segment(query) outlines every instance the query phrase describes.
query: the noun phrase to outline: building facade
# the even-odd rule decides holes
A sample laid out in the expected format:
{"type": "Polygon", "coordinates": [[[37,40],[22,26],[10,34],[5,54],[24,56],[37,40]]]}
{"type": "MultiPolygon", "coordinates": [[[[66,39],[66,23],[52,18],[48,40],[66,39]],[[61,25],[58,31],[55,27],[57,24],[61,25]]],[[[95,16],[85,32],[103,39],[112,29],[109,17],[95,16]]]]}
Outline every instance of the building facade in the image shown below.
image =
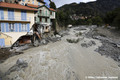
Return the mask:
{"type": "Polygon", "coordinates": [[[12,42],[12,37],[1,32],[0,33],[0,47],[2,47],[7,46],[5,47],[12,45],[12,44],[11,40],[12,42]]]}
{"type": "Polygon", "coordinates": [[[35,19],[36,23],[41,24],[44,26],[44,31],[42,32],[49,32],[51,30],[52,24],[52,20],[55,20],[55,10],[51,8],[46,7],[48,6],[43,5],[43,6],[38,7],[38,11],[35,17],[35,19]]]}
{"type": "MultiPolygon", "coordinates": [[[[11,37],[12,39],[12,40],[8,42],[11,42],[13,44],[20,36],[24,35],[28,32],[29,32],[30,29],[34,23],[35,22],[34,19],[35,14],[33,13],[37,12],[37,9],[35,9],[24,6],[17,4],[12,4],[8,3],[0,2],[0,32],[4,33],[6,35],[11,37]]],[[[1,37],[0,37],[0,39],[5,39],[1,37]]]]}
{"type": "Polygon", "coordinates": [[[44,28],[43,32],[50,32],[48,31],[52,29],[51,28],[53,20],[55,20],[55,16],[56,12],[54,9],[50,8],[49,8],[45,5],[40,6],[38,5],[28,4],[25,6],[36,9],[38,10],[36,14],[35,12],[35,23],[40,24],[44,26],[44,28]]]}
{"type": "Polygon", "coordinates": [[[37,5],[41,6],[45,4],[46,3],[42,0],[20,0],[18,3],[22,5],[30,4],[37,5]]]}

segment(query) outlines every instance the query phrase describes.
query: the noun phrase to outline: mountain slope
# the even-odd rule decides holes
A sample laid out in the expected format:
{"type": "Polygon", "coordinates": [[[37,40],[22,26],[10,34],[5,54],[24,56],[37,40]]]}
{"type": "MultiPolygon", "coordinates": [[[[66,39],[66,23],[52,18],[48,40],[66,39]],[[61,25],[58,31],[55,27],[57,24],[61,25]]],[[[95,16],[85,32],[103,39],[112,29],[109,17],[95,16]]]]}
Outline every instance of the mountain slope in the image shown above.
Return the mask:
{"type": "Polygon", "coordinates": [[[79,3],[81,4],[74,3],[65,5],[59,8],[58,10],[61,10],[69,12],[69,14],[74,14],[74,13],[78,15],[81,14],[86,16],[89,15],[94,15],[92,16],[99,15],[104,15],[106,12],[114,10],[116,8],[120,7],[120,0],[97,0],[97,1],[85,3],[79,3]]]}

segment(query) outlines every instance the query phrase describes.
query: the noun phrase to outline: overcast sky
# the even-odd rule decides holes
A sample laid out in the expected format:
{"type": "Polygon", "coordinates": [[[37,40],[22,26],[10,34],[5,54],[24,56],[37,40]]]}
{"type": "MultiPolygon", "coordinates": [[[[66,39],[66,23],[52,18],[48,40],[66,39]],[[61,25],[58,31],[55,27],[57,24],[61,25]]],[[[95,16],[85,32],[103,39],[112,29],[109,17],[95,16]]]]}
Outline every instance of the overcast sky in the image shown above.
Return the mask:
{"type": "Polygon", "coordinates": [[[51,0],[54,1],[57,7],[57,8],[65,4],[67,4],[75,2],[79,3],[82,2],[84,2],[95,1],[97,0],[51,0]]]}

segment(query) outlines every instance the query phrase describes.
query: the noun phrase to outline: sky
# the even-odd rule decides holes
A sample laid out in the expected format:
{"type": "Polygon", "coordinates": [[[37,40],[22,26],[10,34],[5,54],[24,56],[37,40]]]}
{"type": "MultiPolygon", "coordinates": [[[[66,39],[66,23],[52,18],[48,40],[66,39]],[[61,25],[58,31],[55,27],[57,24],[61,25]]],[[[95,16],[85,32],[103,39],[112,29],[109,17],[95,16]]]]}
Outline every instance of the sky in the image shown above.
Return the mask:
{"type": "Polygon", "coordinates": [[[52,0],[54,3],[55,1],[55,3],[57,7],[57,8],[65,4],[69,4],[75,2],[77,3],[84,2],[97,1],[95,0],[52,0]]]}

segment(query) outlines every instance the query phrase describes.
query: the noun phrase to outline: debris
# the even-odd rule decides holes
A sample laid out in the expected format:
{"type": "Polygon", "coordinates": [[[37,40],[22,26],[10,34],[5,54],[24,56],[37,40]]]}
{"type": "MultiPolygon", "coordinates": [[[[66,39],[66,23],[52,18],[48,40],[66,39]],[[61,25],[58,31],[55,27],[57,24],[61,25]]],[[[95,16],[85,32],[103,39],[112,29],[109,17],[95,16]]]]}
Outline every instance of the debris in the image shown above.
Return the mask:
{"type": "Polygon", "coordinates": [[[61,38],[61,36],[57,34],[58,35],[54,35],[58,38],[61,38]]]}
{"type": "Polygon", "coordinates": [[[41,40],[41,43],[46,44],[47,43],[46,40],[42,39],[44,40],[41,40]]]}
{"type": "Polygon", "coordinates": [[[91,46],[95,45],[97,44],[93,41],[89,41],[88,43],[82,43],[81,45],[82,47],[86,47],[87,48],[91,46]]]}

